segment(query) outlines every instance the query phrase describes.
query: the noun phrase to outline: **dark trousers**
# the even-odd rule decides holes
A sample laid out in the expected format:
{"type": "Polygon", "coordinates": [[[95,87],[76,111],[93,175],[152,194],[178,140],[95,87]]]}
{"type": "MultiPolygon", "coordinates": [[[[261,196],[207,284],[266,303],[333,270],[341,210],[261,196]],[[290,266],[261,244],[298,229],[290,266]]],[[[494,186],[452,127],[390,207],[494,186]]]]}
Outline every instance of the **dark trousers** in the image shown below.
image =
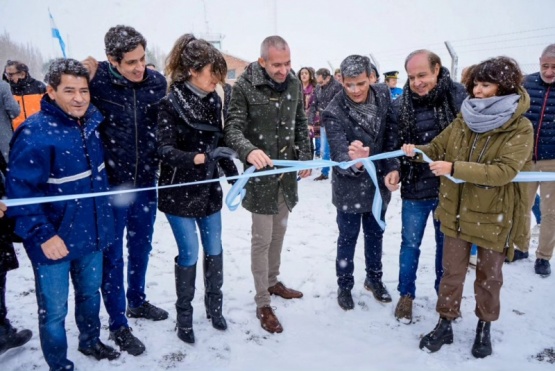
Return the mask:
{"type": "Polygon", "coordinates": [[[342,212],[338,208],[337,213],[337,223],[339,230],[339,235],[337,244],[336,272],[338,279],[338,286],[343,289],[351,290],[354,285],[354,280],[353,276],[354,268],[354,257],[356,244],[361,225],[364,233],[364,244],[366,272],[367,278],[374,281],[381,280],[382,274],[382,252],[383,232],[371,212],[355,214],[342,212]]]}
{"type": "Polygon", "coordinates": [[[0,327],[4,327],[4,326],[9,324],[9,321],[7,319],[7,310],[5,297],[6,291],[6,272],[0,272],[0,327]]]}

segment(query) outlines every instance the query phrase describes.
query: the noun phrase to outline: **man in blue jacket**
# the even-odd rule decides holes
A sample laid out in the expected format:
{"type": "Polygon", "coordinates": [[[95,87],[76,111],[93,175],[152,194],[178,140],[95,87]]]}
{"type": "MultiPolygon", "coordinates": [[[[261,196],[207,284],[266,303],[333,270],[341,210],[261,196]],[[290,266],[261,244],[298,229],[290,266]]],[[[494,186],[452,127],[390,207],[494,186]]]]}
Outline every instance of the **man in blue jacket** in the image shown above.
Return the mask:
{"type": "MultiPolygon", "coordinates": [[[[68,306],[69,280],[71,276],[75,292],[75,318],[79,331],[79,352],[99,359],[116,359],[121,354],[99,341],[100,327],[100,292],[102,265],[102,250],[114,242],[112,210],[106,197],[95,197],[11,207],[9,213],[16,221],[15,233],[22,238],[25,249],[32,263],[35,275],[41,345],[44,357],[51,370],[73,370],[73,363],[67,359],[67,338],[64,324],[68,306]]],[[[90,105],[89,80],[88,72],[80,62],[70,59],[59,59],[53,62],[46,77],[48,93],[42,99],[40,112],[28,118],[15,132],[11,144],[12,149],[7,180],[7,194],[10,199],[82,194],[107,191],[108,185],[102,146],[97,129],[103,117],[95,107],[90,105]]]]}
{"type": "MultiPolygon", "coordinates": [[[[555,172],[555,44],[550,44],[544,50],[540,58],[540,71],[526,76],[524,86],[531,98],[530,109],[525,115],[533,124],[535,137],[533,158],[535,168],[531,171],[555,172]]],[[[536,252],[535,273],[543,277],[549,276],[551,272],[550,261],[555,245],[555,197],[551,197],[555,192],[555,182],[532,182],[529,187],[529,196],[530,204],[533,204],[538,187],[540,188],[541,208],[542,220],[538,247],[536,252]]],[[[515,250],[514,260],[528,257],[528,246],[522,246],[521,251],[515,250]]]]}
{"type": "MultiPolygon", "coordinates": [[[[145,52],[146,39],[132,27],[119,25],[109,29],[105,36],[105,49],[109,61],[99,62],[90,57],[84,63],[90,72],[92,101],[106,118],[100,129],[106,153],[106,162],[110,186],[114,189],[142,188],[155,186],[156,174],[158,167],[156,135],[158,104],[165,94],[167,85],[163,76],[156,71],[146,68],[145,52]]],[[[113,201],[114,209],[116,242],[105,251],[104,255],[102,291],[105,305],[110,317],[110,336],[122,350],[134,355],[143,353],[146,347],[132,334],[125,316],[146,318],[154,321],[167,319],[168,312],[151,304],[146,300],[145,283],[157,206],[157,195],[155,190],[133,193],[130,199],[113,201]],[[124,264],[123,255],[124,228],[127,232],[128,263],[127,272],[127,292],[125,292],[123,281],[124,264]]]]}

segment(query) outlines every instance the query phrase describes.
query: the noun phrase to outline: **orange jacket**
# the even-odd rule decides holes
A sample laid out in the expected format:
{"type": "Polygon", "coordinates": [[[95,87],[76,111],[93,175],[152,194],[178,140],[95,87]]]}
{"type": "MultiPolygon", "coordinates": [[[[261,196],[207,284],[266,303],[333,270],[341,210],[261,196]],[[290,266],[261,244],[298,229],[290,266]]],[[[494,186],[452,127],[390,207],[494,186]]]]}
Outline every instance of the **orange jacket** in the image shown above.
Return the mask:
{"type": "Polygon", "coordinates": [[[31,94],[27,95],[14,95],[15,100],[20,104],[21,111],[20,115],[13,119],[12,123],[14,131],[16,130],[18,126],[22,123],[31,115],[39,111],[40,111],[40,102],[43,94],[31,94]]]}

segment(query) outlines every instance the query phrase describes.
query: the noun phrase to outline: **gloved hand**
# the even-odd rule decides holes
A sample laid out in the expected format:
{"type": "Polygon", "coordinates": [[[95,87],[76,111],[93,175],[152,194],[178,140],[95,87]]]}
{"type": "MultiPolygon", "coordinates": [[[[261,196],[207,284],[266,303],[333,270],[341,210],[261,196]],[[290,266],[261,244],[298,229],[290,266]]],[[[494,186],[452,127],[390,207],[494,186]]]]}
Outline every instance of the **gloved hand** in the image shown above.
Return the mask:
{"type": "Polygon", "coordinates": [[[205,153],[206,159],[206,164],[211,163],[225,158],[232,159],[237,157],[237,153],[230,148],[226,147],[218,147],[214,149],[205,153]]]}

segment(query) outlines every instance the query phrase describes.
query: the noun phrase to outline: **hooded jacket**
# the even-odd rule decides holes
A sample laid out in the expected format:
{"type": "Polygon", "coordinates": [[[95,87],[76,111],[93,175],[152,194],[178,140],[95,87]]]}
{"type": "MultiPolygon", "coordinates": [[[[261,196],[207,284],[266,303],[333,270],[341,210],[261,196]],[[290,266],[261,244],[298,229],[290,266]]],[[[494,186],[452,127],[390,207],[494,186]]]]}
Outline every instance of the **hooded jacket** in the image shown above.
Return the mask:
{"type": "MultiPolygon", "coordinates": [[[[41,111],[24,122],[14,134],[11,144],[12,149],[7,180],[7,194],[9,198],[23,198],[81,194],[108,191],[108,186],[101,142],[98,127],[103,118],[100,113],[94,106],[90,105],[84,117],[78,121],[69,116],[45,95],[41,102],[41,111]]],[[[112,209],[106,196],[10,207],[7,214],[16,221],[15,233],[23,239],[23,243],[33,265],[52,264],[72,260],[103,249],[113,242],[114,237],[112,209]],[[60,260],[50,260],[43,253],[41,245],[57,234],[64,242],[70,253],[60,260]]]]}
{"type": "MultiPolygon", "coordinates": [[[[246,160],[250,152],[256,149],[262,150],[272,159],[295,160],[311,160],[307,123],[300,82],[293,73],[289,73],[287,87],[282,93],[272,87],[258,62],[252,62],[239,78],[233,87],[228,113],[224,130],[226,144],[238,153],[240,159],[247,167],[251,166],[246,160]]],[[[246,195],[242,203],[245,208],[254,213],[273,215],[278,214],[278,191],[282,189],[288,209],[292,210],[298,201],[296,173],[290,172],[283,174],[251,178],[246,186],[246,195]]]]}
{"type": "Polygon", "coordinates": [[[440,178],[439,203],[435,216],[440,220],[442,232],[448,236],[465,240],[481,247],[501,252],[508,248],[506,252],[508,256],[512,257],[514,245],[521,246],[529,235],[529,218],[531,206],[528,202],[526,183],[511,182],[520,171],[528,171],[531,167],[533,136],[533,129],[531,123],[524,115],[530,105],[530,98],[522,88],[519,92],[520,97],[516,110],[509,120],[499,128],[480,134],[472,132],[459,114],[453,123],[427,145],[418,147],[434,161],[439,160],[453,162],[454,170],[453,176],[466,182],[457,184],[445,177],[440,178]]]}

